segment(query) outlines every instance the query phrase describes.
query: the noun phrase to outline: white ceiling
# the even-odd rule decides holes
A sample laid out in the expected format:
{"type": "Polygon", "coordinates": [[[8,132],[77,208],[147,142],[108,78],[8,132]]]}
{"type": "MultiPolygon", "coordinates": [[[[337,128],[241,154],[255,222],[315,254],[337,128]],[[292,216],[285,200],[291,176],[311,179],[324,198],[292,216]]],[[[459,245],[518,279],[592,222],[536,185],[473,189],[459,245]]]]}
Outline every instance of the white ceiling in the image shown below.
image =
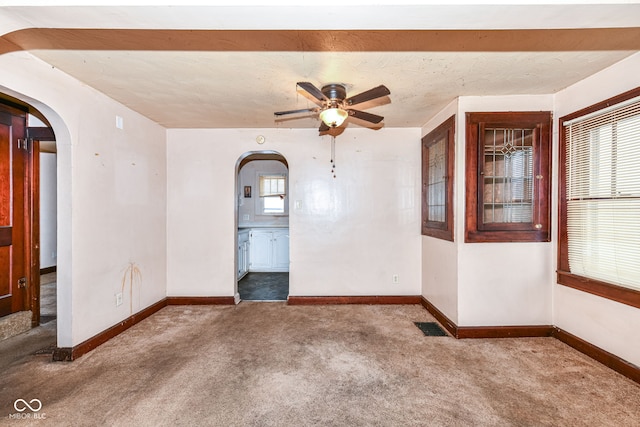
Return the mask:
{"type": "MultiPolygon", "coordinates": [[[[241,6],[182,7],[50,7],[1,6],[0,27],[6,52],[23,49],[168,128],[219,128],[318,127],[318,117],[292,116],[277,121],[272,112],[315,106],[296,86],[297,81],[309,81],[319,87],[328,83],[344,83],[350,96],[384,83],[391,91],[391,96],[357,107],[385,117],[385,127],[419,127],[457,96],[471,96],[554,93],[640,50],[640,9],[638,3],[577,6],[565,1],[554,5],[520,5],[472,6],[466,5],[346,6],[337,13],[310,6],[241,6]],[[567,19],[568,11],[574,11],[575,19],[567,19]],[[113,29],[144,30],[118,32],[113,29]],[[101,30],[84,32],[80,29],[101,30]]],[[[366,124],[350,118],[349,126],[366,124]]]]}

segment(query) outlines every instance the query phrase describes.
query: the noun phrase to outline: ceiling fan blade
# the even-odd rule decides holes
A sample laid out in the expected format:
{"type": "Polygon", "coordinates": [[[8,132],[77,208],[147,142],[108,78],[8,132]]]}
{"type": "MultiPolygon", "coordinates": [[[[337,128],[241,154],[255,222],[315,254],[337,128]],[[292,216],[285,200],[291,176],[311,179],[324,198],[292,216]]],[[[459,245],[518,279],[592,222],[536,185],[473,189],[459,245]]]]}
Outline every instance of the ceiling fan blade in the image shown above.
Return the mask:
{"type": "Polygon", "coordinates": [[[374,99],[385,96],[390,95],[389,89],[385,85],[381,85],[361,93],[348,98],[345,100],[345,104],[349,106],[358,104],[374,99]]]}
{"type": "Polygon", "coordinates": [[[305,109],[291,110],[286,111],[274,112],[274,115],[279,116],[283,115],[300,113],[305,112],[315,112],[318,110],[315,108],[309,108],[305,109]]]}
{"type": "Polygon", "coordinates": [[[330,128],[330,127],[323,122],[322,121],[319,128],[319,132],[325,132],[331,129],[330,128]]]}
{"type": "Polygon", "coordinates": [[[321,90],[316,87],[316,86],[309,82],[297,82],[297,85],[303,89],[319,101],[321,102],[328,101],[328,98],[323,94],[321,90]]]}
{"type": "Polygon", "coordinates": [[[361,120],[367,121],[376,124],[380,123],[384,118],[384,117],[370,113],[362,111],[350,109],[346,111],[348,111],[349,115],[361,120]]]}

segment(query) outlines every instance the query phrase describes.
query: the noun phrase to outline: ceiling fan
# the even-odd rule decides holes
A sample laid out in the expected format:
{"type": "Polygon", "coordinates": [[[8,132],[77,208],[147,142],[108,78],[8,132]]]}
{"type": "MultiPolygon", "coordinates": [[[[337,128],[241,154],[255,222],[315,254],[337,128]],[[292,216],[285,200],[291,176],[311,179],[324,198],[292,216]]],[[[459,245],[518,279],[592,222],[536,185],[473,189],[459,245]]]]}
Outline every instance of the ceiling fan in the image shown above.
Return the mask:
{"type": "Polygon", "coordinates": [[[336,83],[328,84],[319,89],[310,82],[298,82],[297,85],[311,95],[319,107],[276,112],[273,114],[276,116],[306,112],[318,113],[322,122],[319,128],[319,132],[324,132],[341,125],[350,116],[375,124],[381,123],[384,117],[370,113],[350,108],[351,106],[382,97],[390,94],[389,89],[383,85],[378,86],[356,95],[347,98],[345,85],[336,83]]]}

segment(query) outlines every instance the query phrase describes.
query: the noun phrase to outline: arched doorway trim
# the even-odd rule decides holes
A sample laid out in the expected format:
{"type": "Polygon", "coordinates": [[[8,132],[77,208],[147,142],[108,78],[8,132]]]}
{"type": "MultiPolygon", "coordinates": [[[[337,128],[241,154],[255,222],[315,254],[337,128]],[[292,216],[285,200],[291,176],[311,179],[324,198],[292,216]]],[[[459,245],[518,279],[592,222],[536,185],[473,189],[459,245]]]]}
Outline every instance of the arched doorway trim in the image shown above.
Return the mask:
{"type": "MultiPolygon", "coordinates": [[[[234,230],[239,231],[241,210],[240,207],[242,198],[245,197],[244,189],[240,188],[241,182],[241,170],[244,166],[253,161],[276,161],[280,162],[286,167],[288,177],[290,171],[289,164],[284,155],[277,151],[271,150],[257,150],[246,152],[237,158],[235,169],[234,192],[236,198],[234,202],[234,230]]],[[[234,266],[235,270],[234,297],[237,304],[240,300],[240,294],[238,290],[239,273],[241,269],[239,263],[242,259],[241,253],[242,249],[239,243],[239,232],[235,232],[234,247],[238,249],[235,257],[235,262],[234,266]]],[[[286,235],[278,242],[282,242],[286,236],[286,244],[282,244],[278,247],[286,248],[286,252],[280,259],[286,260],[286,270],[288,274],[289,254],[289,246],[290,232],[288,218],[289,207],[286,204],[287,230],[283,230],[286,235]]],[[[259,271],[284,271],[285,266],[275,265],[277,269],[256,270],[259,271]]],[[[256,188],[253,197],[257,198],[259,193],[256,188]]],[[[287,193],[290,193],[290,188],[287,177],[287,193]]],[[[291,200],[290,194],[287,194],[287,203],[291,200]]],[[[260,230],[260,232],[267,232],[270,230],[260,230]]],[[[280,234],[280,229],[275,231],[280,234]]],[[[288,284],[288,279],[283,284],[288,284]]],[[[276,299],[280,300],[281,296],[276,299]]]]}
{"type": "Polygon", "coordinates": [[[0,92],[6,94],[23,102],[37,110],[47,119],[56,137],[57,167],[57,304],[57,347],[73,347],[72,312],[72,241],[71,237],[72,211],[71,207],[72,201],[71,134],[66,124],[59,114],[47,104],[6,87],[0,85],[0,92]]]}

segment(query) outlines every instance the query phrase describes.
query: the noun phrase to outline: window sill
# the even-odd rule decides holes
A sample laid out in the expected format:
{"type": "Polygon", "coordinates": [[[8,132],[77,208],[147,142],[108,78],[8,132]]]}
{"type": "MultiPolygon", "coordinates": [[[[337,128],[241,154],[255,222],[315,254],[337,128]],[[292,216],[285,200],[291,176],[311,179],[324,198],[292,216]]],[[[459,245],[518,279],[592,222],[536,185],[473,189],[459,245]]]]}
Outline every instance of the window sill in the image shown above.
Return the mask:
{"type": "Polygon", "coordinates": [[[513,230],[509,231],[501,230],[500,231],[494,230],[477,230],[470,226],[465,231],[465,243],[484,243],[517,242],[551,242],[548,230],[534,230],[513,230]]]}
{"type": "Polygon", "coordinates": [[[563,271],[557,271],[557,282],[562,285],[595,295],[621,303],[635,307],[640,309],[640,291],[633,289],[623,287],[580,276],[563,271]]]}

